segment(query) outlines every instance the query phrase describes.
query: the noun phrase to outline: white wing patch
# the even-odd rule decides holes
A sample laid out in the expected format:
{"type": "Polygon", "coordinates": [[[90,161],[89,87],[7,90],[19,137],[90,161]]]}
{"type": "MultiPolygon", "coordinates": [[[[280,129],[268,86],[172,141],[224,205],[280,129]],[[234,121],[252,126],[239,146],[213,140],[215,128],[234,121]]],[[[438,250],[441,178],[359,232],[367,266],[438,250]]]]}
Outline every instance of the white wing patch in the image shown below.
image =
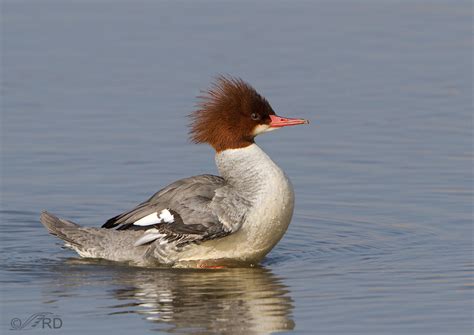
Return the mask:
{"type": "MultiPolygon", "coordinates": [[[[134,225],[143,226],[148,226],[161,223],[174,223],[174,215],[167,209],[163,209],[159,214],[156,212],[148,215],[134,222],[134,225]]],[[[134,246],[138,246],[146,244],[156,240],[161,240],[160,245],[167,243],[167,239],[162,239],[167,235],[159,233],[156,228],[152,228],[145,231],[144,235],[134,242],[134,246]]]]}
{"type": "Polygon", "coordinates": [[[134,225],[141,226],[146,226],[156,224],[161,222],[156,212],[153,213],[148,215],[134,222],[134,225]]]}
{"type": "MultiPolygon", "coordinates": [[[[135,248],[137,246],[143,245],[166,236],[165,234],[162,234],[158,232],[158,230],[153,228],[146,231],[143,236],[136,240],[134,244],[135,248]]],[[[166,240],[164,240],[159,243],[162,244],[166,243],[166,240]]]]}
{"type": "Polygon", "coordinates": [[[168,209],[163,209],[160,213],[159,215],[155,212],[144,217],[134,222],[134,225],[141,226],[145,226],[152,225],[164,222],[167,223],[173,223],[174,221],[174,217],[168,209]]]}
{"type": "Polygon", "coordinates": [[[162,210],[159,216],[160,219],[166,223],[173,223],[174,221],[174,216],[172,215],[168,209],[163,209],[165,210],[162,210]]]}

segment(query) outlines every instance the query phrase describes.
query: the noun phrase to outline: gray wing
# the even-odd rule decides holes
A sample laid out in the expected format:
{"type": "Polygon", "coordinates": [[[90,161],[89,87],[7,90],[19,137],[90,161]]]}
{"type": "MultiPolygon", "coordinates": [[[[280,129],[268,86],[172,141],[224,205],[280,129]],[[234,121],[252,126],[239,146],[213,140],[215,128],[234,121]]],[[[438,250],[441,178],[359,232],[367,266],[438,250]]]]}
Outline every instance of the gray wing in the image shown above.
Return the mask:
{"type": "Polygon", "coordinates": [[[222,223],[212,203],[217,191],[225,186],[225,182],[223,178],[211,175],[201,175],[179,180],[162,189],[147,200],[131,210],[109,219],[102,227],[107,228],[115,228],[119,230],[144,230],[144,236],[137,241],[135,245],[146,244],[158,239],[165,239],[168,243],[173,241],[179,244],[203,241],[228,235],[235,230],[222,223]]]}

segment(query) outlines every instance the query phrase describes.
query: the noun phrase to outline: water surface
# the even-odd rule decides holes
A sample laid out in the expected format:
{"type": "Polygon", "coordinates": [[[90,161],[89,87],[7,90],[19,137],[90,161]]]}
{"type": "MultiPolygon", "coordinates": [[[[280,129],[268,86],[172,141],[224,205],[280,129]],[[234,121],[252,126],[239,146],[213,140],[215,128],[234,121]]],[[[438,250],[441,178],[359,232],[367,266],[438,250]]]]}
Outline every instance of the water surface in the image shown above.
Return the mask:
{"type": "Polygon", "coordinates": [[[13,317],[24,320],[34,313],[49,312],[62,318],[61,334],[124,333],[262,334],[272,332],[338,334],[468,334],[472,332],[473,289],[472,228],[472,11],[470,2],[415,1],[209,2],[102,1],[6,1],[2,2],[1,229],[1,333],[9,333],[13,317]],[[257,142],[291,177],[296,191],[296,211],[286,236],[258,267],[209,271],[132,268],[106,262],[80,260],[46,232],[38,220],[42,208],[88,226],[98,226],[112,216],[134,206],[170,182],[191,175],[216,172],[211,148],[188,143],[185,115],[194,109],[195,98],[217,73],[229,73],[246,79],[267,97],[278,114],[311,119],[311,126],[286,129],[261,136],[257,142]]]}

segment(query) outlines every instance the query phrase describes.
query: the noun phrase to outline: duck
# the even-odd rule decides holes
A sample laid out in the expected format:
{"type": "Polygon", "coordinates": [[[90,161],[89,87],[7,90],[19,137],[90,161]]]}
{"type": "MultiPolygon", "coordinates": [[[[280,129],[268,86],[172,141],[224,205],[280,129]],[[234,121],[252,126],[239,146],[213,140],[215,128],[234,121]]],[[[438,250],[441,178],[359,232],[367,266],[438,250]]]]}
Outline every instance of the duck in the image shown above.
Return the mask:
{"type": "Polygon", "coordinates": [[[127,263],[132,265],[154,267],[216,268],[246,265],[254,266],[264,258],[283,237],[293,216],[295,196],[291,181],[281,168],[255,143],[255,138],[259,135],[285,127],[308,124],[307,119],[281,117],[276,114],[268,101],[243,79],[226,75],[217,77],[198,99],[197,108],[190,115],[189,134],[192,142],[209,144],[215,151],[215,163],[220,175],[203,174],[178,180],[163,188],[135,207],[109,219],[100,227],[86,227],[43,210],[40,220],[49,233],[64,241],[64,246],[75,251],[80,257],[127,263]]]}

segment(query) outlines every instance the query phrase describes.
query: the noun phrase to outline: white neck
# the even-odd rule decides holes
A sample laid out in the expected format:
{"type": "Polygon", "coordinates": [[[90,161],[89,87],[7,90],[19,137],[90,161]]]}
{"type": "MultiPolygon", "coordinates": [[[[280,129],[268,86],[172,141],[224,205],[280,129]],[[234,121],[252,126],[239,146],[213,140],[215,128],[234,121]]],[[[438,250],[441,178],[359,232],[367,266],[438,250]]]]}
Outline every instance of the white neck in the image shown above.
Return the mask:
{"type": "Polygon", "coordinates": [[[242,194],[255,195],[264,185],[268,185],[269,181],[275,178],[284,178],[283,172],[271,159],[266,153],[255,144],[252,144],[246,147],[237,149],[228,149],[216,154],[215,161],[221,175],[231,187],[239,190],[242,194]]]}

